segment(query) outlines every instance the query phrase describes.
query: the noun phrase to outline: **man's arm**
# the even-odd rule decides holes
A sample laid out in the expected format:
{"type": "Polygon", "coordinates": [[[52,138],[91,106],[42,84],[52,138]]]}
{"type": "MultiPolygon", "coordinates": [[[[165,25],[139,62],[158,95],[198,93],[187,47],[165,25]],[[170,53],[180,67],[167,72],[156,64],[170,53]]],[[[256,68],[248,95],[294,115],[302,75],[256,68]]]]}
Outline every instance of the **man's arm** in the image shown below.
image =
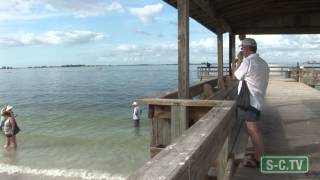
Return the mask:
{"type": "Polygon", "coordinates": [[[245,74],[247,73],[249,65],[248,66],[248,61],[243,61],[240,65],[240,62],[237,68],[236,66],[235,77],[239,80],[244,80],[245,74]]]}

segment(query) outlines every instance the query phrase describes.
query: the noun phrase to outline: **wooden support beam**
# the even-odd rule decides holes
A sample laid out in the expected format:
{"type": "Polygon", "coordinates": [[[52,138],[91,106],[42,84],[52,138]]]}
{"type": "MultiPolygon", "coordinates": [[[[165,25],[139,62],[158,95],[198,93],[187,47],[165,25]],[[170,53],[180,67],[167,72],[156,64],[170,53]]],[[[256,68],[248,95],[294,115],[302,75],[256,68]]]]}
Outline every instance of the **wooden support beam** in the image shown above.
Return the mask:
{"type": "Polygon", "coordinates": [[[224,19],[222,18],[218,18],[216,11],[214,8],[214,6],[211,0],[194,0],[192,1],[199,6],[210,18],[213,22],[217,22],[215,24],[217,34],[218,33],[229,32],[231,31],[231,27],[228,22],[224,19]]]}
{"type": "Polygon", "coordinates": [[[233,74],[232,63],[234,62],[236,54],[235,56],[235,33],[234,35],[231,31],[229,34],[229,76],[232,76],[233,74]]]}
{"type": "Polygon", "coordinates": [[[180,105],[175,105],[171,106],[171,142],[177,138],[187,129],[189,122],[188,123],[189,118],[188,107],[180,105]]]}
{"type": "Polygon", "coordinates": [[[225,176],[225,171],[227,164],[229,153],[229,147],[230,149],[229,144],[229,137],[226,137],[226,139],[223,146],[222,147],[220,152],[218,156],[218,175],[217,180],[223,180],[225,176]]]}
{"type": "Polygon", "coordinates": [[[189,91],[189,0],[178,0],[178,5],[177,3],[178,9],[178,98],[181,99],[188,99],[190,98],[189,91]]]}
{"type": "MultiPolygon", "coordinates": [[[[152,126],[151,131],[151,144],[150,142],[151,147],[157,147],[161,146],[165,147],[167,145],[171,143],[170,121],[171,115],[171,107],[169,106],[158,106],[152,105],[153,107],[152,113],[153,113],[152,117],[150,118],[152,126]]],[[[153,156],[153,154],[150,155],[153,156]]]]}
{"type": "Polygon", "coordinates": [[[307,27],[293,27],[295,26],[289,27],[277,27],[273,26],[273,28],[270,24],[270,27],[236,27],[233,29],[235,33],[240,34],[244,33],[249,34],[264,34],[262,35],[271,34],[319,34],[320,32],[320,24],[319,26],[307,27]]]}
{"type": "Polygon", "coordinates": [[[226,164],[224,175],[223,180],[231,180],[233,176],[235,169],[234,171],[235,167],[235,163],[234,158],[233,156],[230,156],[227,161],[226,164]]]}
{"type": "Polygon", "coordinates": [[[218,87],[219,89],[224,88],[223,73],[223,34],[221,33],[219,34],[217,34],[217,44],[218,50],[217,49],[218,56],[217,54],[218,58],[218,87]]]}

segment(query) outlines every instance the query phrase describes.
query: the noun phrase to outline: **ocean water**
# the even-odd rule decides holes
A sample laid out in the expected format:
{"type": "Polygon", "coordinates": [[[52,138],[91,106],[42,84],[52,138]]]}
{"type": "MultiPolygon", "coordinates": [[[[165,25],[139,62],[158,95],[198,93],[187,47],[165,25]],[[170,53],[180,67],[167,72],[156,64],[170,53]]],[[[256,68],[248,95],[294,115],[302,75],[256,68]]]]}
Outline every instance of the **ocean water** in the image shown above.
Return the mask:
{"type": "MultiPolygon", "coordinates": [[[[129,106],[135,99],[143,97],[153,97],[175,89],[177,85],[177,65],[155,65],[153,66],[117,66],[39,69],[20,69],[0,70],[0,105],[7,104],[13,105],[15,113],[18,114],[17,121],[22,131],[17,135],[18,147],[17,151],[6,150],[0,146],[0,173],[11,173],[47,176],[53,177],[57,176],[87,179],[123,179],[142,165],[149,159],[149,121],[147,117],[147,106],[142,106],[143,113],[140,128],[134,128],[131,119],[132,110],[129,106]]],[[[190,75],[191,83],[196,82],[196,66],[190,66],[190,75]]],[[[3,134],[0,138],[0,145],[5,144],[3,134]]]]}

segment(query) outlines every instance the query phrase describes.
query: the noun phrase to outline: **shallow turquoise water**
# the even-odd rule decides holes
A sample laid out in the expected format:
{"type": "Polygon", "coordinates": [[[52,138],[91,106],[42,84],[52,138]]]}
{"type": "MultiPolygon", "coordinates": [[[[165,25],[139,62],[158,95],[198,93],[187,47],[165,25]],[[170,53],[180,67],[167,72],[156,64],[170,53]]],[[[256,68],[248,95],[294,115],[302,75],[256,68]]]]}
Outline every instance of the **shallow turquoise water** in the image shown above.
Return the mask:
{"type": "MultiPolygon", "coordinates": [[[[22,173],[37,174],[51,176],[80,177],[87,179],[121,179],[140,167],[149,158],[149,121],[146,116],[147,112],[146,106],[142,106],[143,114],[141,125],[139,129],[134,128],[131,119],[131,110],[129,106],[136,98],[147,97],[152,97],[171,90],[175,89],[177,82],[177,66],[158,66],[116,66],[94,67],[35,69],[22,69],[0,70],[0,104],[8,103],[14,106],[14,110],[18,115],[17,120],[22,130],[17,136],[19,148],[16,152],[12,151],[0,150],[0,172],[22,173]]],[[[196,82],[196,66],[191,66],[191,82],[196,82]]],[[[0,143],[4,144],[4,137],[0,139],[0,143]]]]}

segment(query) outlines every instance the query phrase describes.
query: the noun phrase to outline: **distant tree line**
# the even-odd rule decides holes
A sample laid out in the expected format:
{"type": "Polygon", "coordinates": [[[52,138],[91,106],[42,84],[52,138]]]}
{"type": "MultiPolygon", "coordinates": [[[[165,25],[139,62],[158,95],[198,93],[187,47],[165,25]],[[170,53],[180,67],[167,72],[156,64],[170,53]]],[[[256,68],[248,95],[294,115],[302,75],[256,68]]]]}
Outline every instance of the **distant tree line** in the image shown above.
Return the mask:
{"type": "Polygon", "coordinates": [[[6,66],[2,66],[1,69],[13,69],[13,67],[6,66]]]}
{"type": "Polygon", "coordinates": [[[85,67],[87,65],[79,64],[77,65],[63,65],[60,67],[85,67]]]}
{"type": "Polygon", "coordinates": [[[87,65],[79,64],[74,65],[70,64],[72,65],[68,65],[54,66],[31,66],[27,68],[50,68],[65,67],[84,67],[87,65]]]}

